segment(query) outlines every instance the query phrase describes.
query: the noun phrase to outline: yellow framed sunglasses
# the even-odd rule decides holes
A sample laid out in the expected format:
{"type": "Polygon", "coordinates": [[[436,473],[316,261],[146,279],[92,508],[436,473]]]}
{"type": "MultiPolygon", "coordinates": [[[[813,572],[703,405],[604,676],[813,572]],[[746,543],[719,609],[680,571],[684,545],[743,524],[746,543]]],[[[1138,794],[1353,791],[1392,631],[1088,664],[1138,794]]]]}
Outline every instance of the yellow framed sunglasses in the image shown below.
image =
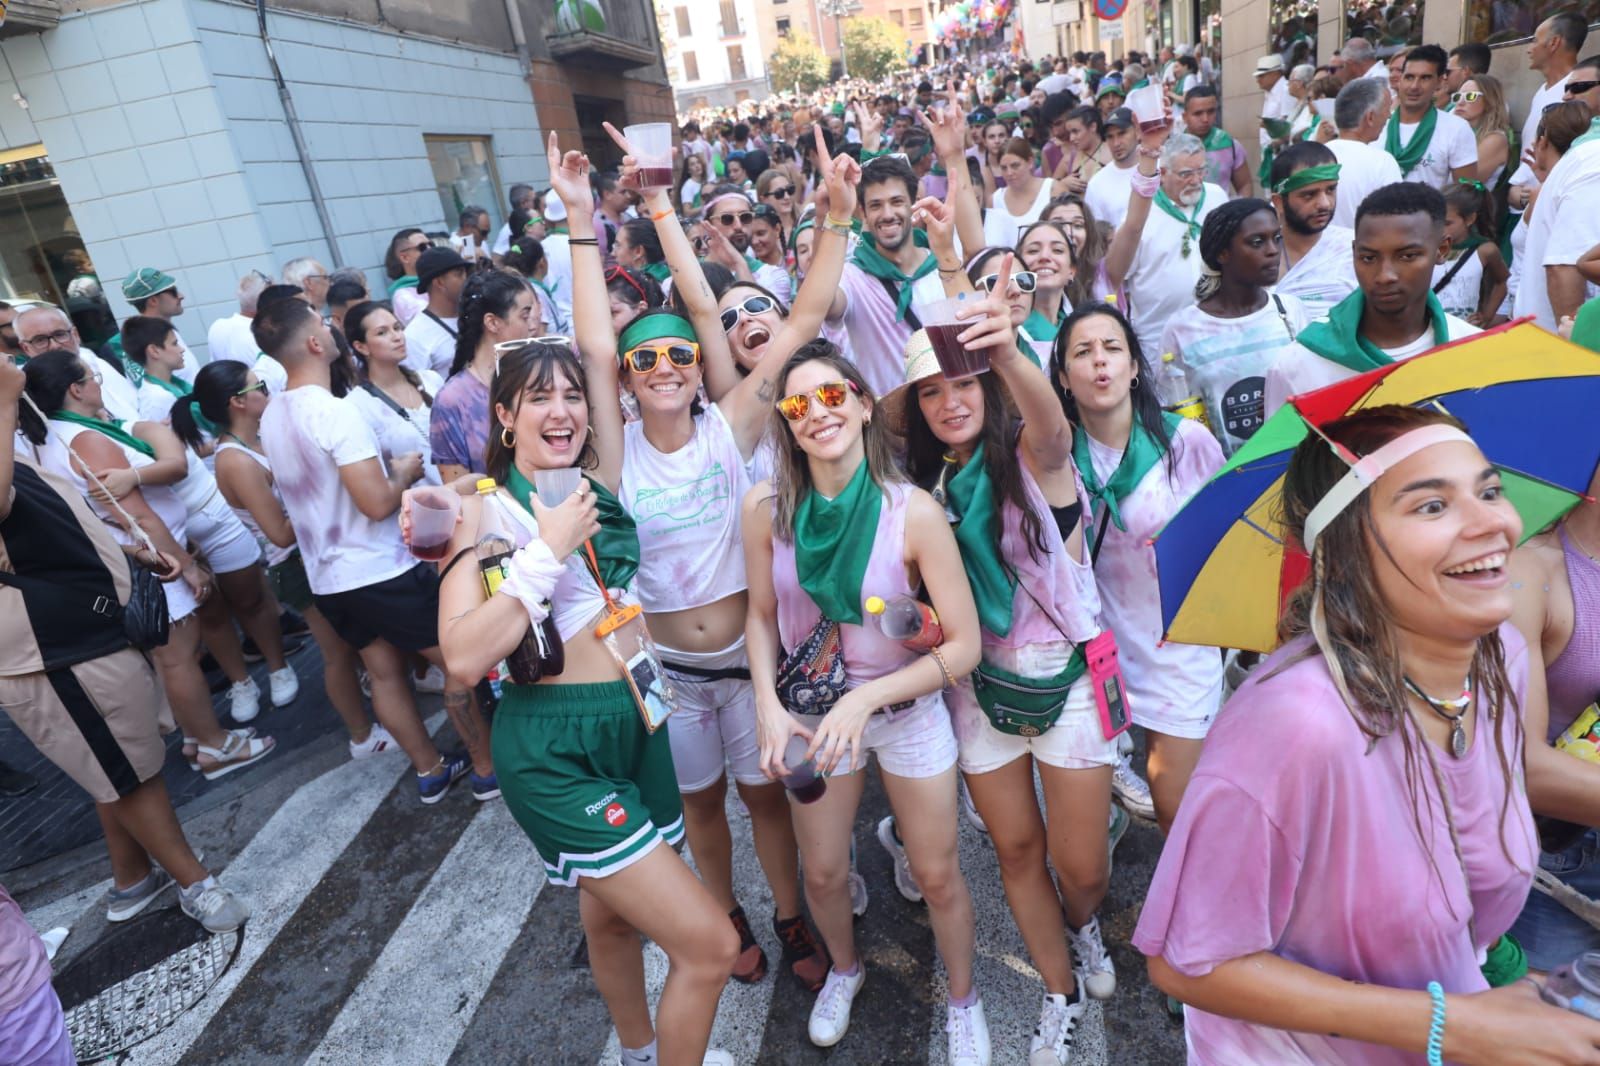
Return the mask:
{"type": "Polygon", "coordinates": [[[674,367],[685,369],[698,365],[702,356],[699,343],[681,341],[670,344],[647,344],[634,347],[623,354],[623,361],[633,374],[644,375],[654,371],[660,359],[664,357],[674,367]]]}

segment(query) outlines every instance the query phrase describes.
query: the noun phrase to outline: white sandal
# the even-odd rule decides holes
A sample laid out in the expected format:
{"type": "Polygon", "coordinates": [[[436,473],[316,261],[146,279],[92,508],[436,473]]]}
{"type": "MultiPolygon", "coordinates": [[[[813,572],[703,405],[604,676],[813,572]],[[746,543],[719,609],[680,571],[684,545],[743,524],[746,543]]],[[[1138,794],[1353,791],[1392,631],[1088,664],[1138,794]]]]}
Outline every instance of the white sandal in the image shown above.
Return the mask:
{"type": "MultiPolygon", "coordinates": [[[[253,726],[245,726],[228,731],[246,739],[253,738],[258,734],[253,726]]],[[[196,748],[196,755],[198,755],[199,742],[197,737],[185,736],[182,739],[182,747],[186,748],[192,746],[196,748]]],[[[192,771],[198,772],[202,769],[197,758],[184,755],[185,760],[192,771]]]]}
{"type": "Polygon", "coordinates": [[[272,738],[246,737],[230,731],[222,749],[202,745],[198,746],[197,755],[211,758],[217,764],[210,769],[202,769],[205,780],[213,780],[258,761],[275,750],[275,742],[272,738]]]}

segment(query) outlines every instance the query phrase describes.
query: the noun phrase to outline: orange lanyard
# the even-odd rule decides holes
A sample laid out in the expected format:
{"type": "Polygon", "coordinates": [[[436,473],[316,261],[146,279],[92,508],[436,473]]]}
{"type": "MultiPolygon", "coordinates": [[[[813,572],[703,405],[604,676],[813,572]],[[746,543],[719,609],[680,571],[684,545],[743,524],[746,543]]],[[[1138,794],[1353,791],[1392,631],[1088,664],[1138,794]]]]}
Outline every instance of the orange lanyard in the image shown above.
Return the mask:
{"type": "Polygon", "coordinates": [[[642,613],[642,607],[636,604],[619,607],[611,596],[606,584],[599,572],[597,560],[591,541],[586,538],[584,545],[589,568],[604,598],[607,610],[607,616],[595,629],[596,638],[603,639],[631,621],[642,613]]]}

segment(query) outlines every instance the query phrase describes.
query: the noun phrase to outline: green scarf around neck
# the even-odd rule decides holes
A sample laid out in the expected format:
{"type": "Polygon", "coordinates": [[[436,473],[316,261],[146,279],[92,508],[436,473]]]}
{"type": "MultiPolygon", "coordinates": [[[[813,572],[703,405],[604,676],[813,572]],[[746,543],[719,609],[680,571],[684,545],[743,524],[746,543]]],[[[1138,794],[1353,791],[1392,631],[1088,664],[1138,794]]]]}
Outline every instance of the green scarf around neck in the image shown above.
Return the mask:
{"type": "Polygon", "coordinates": [[[192,387],[180,379],[164,380],[146,372],[143,376],[143,381],[154,385],[170,393],[179,400],[193,392],[192,387]]]}
{"type": "Polygon", "coordinates": [[[1208,152],[1229,150],[1236,144],[1235,140],[1223,129],[1219,126],[1214,126],[1203,140],[1203,145],[1208,152]]]}
{"type": "MultiPolygon", "coordinates": [[[[1129,437],[1118,466],[1109,479],[1102,485],[1094,466],[1087,432],[1080,427],[1074,431],[1073,456],[1088,495],[1102,506],[1118,529],[1126,531],[1127,527],[1120,510],[1120,502],[1131,494],[1151,468],[1161,461],[1167,451],[1134,414],[1129,437]]],[[[1163,420],[1170,439],[1175,437],[1183,418],[1171,412],[1163,412],[1163,420]]]]}
{"type": "Polygon", "coordinates": [[[647,263],[643,269],[643,273],[660,283],[665,283],[671,276],[670,268],[666,262],[659,262],[647,263]]]}
{"type": "Polygon", "coordinates": [[[65,410],[59,410],[49,416],[50,420],[77,424],[97,431],[109,438],[150,458],[155,459],[155,450],[153,446],[137,438],[115,423],[65,410]]]}
{"type": "MultiPolygon", "coordinates": [[[[1359,373],[1390,364],[1395,361],[1360,333],[1360,326],[1365,304],[1365,296],[1362,290],[1357,289],[1329,310],[1325,318],[1307,325],[1297,336],[1298,342],[1317,355],[1359,373]]],[[[1435,347],[1449,340],[1447,317],[1435,294],[1430,290],[1427,295],[1427,313],[1435,347]]]]}
{"type": "Polygon", "coordinates": [[[1186,215],[1168,196],[1164,189],[1158,189],[1154,198],[1156,207],[1174,219],[1185,224],[1187,228],[1182,247],[1182,253],[1186,258],[1190,253],[1191,244],[1199,240],[1202,229],[1200,217],[1205,205],[1205,190],[1202,186],[1200,199],[1196,203],[1190,214],[1186,215]]]}
{"type": "MultiPolygon", "coordinates": [[[[638,570],[640,558],[640,544],[634,519],[626,513],[617,497],[600,482],[591,478],[590,485],[596,501],[600,531],[590,538],[601,578],[608,589],[626,589],[638,570]]],[[[509,467],[505,486],[515,501],[532,515],[530,499],[535,490],[533,485],[517,468],[514,462],[509,467]]]]}
{"type": "Polygon", "coordinates": [[[1430,105],[1405,145],[1400,145],[1400,110],[1397,106],[1391,114],[1386,129],[1385,150],[1396,159],[1404,176],[1409,174],[1420,162],[1427,151],[1437,124],[1438,110],[1430,105]]]}
{"type": "Polygon", "coordinates": [[[862,625],[862,584],[869,561],[883,500],[883,491],[871,477],[864,457],[852,478],[838,496],[830,500],[811,488],[797,506],[794,517],[794,546],[798,582],[826,618],[841,623],[862,625]]]}
{"type": "MultiPolygon", "coordinates": [[[[903,273],[898,266],[885,257],[876,247],[875,239],[869,234],[862,234],[850,261],[870,276],[894,283],[897,287],[896,321],[904,321],[912,301],[914,282],[936,270],[937,258],[931,254],[925,256],[910,275],[903,273]]],[[[928,236],[923,230],[912,230],[912,240],[916,246],[925,249],[929,247],[928,236]]]]}
{"type": "MultiPolygon", "coordinates": [[[[1000,638],[1008,635],[1012,625],[1012,612],[1017,580],[1015,574],[1005,565],[999,550],[997,534],[1000,526],[1000,503],[984,459],[984,447],[981,442],[968,461],[955,475],[944,480],[942,501],[955,520],[953,529],[962,561],[972,589],[982,627],[1000,638]]],[[[946,456],[946,463],[952,462],[953,456],[946,456]]]]}
{"type": "Polygon", "coordinates": [[[419,278],[415,275],[406,275],[392,281],[387,288],[388,296],[393,297],[401,288],[416,288],[419,278]]]}

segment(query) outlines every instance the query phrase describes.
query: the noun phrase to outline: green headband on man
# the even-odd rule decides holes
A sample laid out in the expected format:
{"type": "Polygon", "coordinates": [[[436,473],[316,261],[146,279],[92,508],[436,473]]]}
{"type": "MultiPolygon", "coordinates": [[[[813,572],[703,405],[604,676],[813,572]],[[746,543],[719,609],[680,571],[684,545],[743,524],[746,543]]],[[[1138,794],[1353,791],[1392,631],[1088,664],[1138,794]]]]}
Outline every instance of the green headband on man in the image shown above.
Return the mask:
{"type": "Polygon", "coordinates": [[[1342,165],[1336,163],[1307,167],[1295,172],[1273,186],[1271,191],[1277,195],[1284,195],[1309,185],[1329,181],[1338,181],[1342,165]]]}
{"type": "Polygon", "coordinates": [[[618,352],[625,353],[641,344],[664,337],[679,337],[698,342],[697,334],[691,322],[679,314],[664,308],[656,308],[644,312],[625,327],[618,338],[618,352]]]}

